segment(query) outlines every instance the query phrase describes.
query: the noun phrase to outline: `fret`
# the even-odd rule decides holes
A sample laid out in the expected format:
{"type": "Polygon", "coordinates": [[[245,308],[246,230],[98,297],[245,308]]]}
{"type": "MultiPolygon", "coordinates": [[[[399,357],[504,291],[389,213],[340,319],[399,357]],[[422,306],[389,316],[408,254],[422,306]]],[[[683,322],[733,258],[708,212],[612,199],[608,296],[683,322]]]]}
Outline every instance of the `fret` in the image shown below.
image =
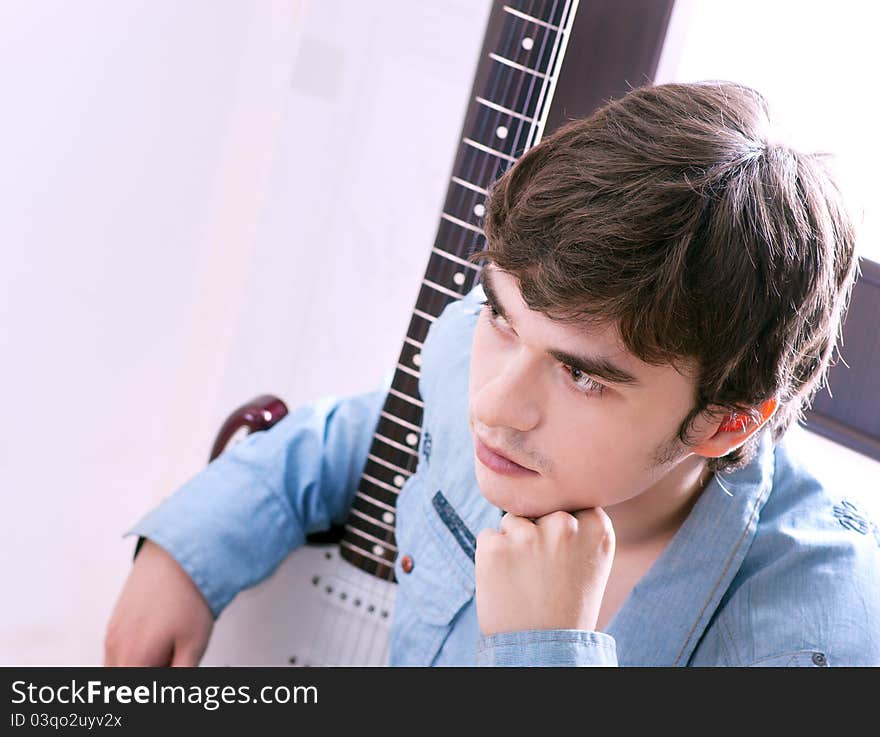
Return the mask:
{"type": "Polygon", "coordinates": [[[489,52],[489,57],[500,63],[519,70],[536,76],[542,79],[547,79],[547,75],[494,53],[495,52],[489,52]]]}
{"type": "Polygon", "coordinates": [[[435,290],[445,294],[456,299],[461,299],[464,295],[459,292],[449,289],[427,279],[423,279],[423,284],[435,290]]]}
{"type": "MultiPolygon", "coordinates": [[[[450,301],[447,297],[434,291],[422,288],[418,293],[414,310],[414,314],[433,324],[450,301]]],[[[427,330],[424,336],[427,337],[427,330]]]]}
{"type": "MultiPolygon", "coordinates": [[[[368,539],[380,546],[385,546],[396,550],[394,536],[394,529],[378,521],[369,515],[364,514],[363,510],[358,510],[363,517],[357,520],[347,519],[347,525],[356,530],[361,537],[368,539]]],[[[385,548],[372,550],[378,555],[382,555],[385,548]]]]}
{"type": "Polygon", "coordinates": [[[546,75],[551,73],[551,66],[561,39],[567,38],[555,30],[516,16],[508,16],[500,44],[494,51],[497,55],[546,75]]]}
{"type": "Polygon", "coordinates": [[[516,113],[527,118],[535,119],[538,111],[538,105],[542,98],[541,87],[546,81],[542,82],[537,78],[513,67],[499,63],[493,63],[489,71],[489,83],[479,96],[482,100],[490,101],[504,108],[510,113],[516,113]]]}
{"type": "MultiPolygon", "coordinates": [[[[476,113],[473,119],[473,127],[469,139],[498,151],[515,159],[520,155],[527,144],[533,137],[538,124],[530,123],[523,119],[509,115],[488,106],[477,106],[476,113]]],[[[468,193],[471,200],[475,202],[484,203],[486,198],[468,193]]]]}
{"type": "Polygon", "coordinates": [[[397,368],[412,376],[416,378],[420,378],[420,372],[409,368],[409,367],[405,366],[400,363],[396,363],[397,368]]]}
{"type": "MultiPolygon", "coordinates": [[[[440,217],[434,246],[453,254],[458,254],[463,258],[468,254],[480,248],[486,237],[440,217]]],[[[463,147],[464,157],[465,162],[472,158],[486,160],[485,155],[469,147],[463,147]]],[[[432,256],[430,257],[436,263],[443,263],[432,256]]],[[[454,268],[448,263],[446,269],[454,268]]]]}
{"type": "MultiPolygon", "coordinates": [[[[515,117],[531,124],[535,123],[534,119],[498,104],[478,96],[474,99],[480,104],[507,115],[515,117]]],[[[488,195],[488,191],[477,188],[480,191],[488,195]]]]}
{"type": "Polygon", "coordinates": [[[414,313],[416,314],[424,319],[428,320],[432,323],[437,319],[435,317],[415,308],[414,313]]]}
{"type": "Polygon", "coordinates": [[[368,480],[372,483],[393,493],[396,495],[400,493],[400,488],[397,488],[378,479],[365,473],[362,474],[362,478],[366,478],[368,480]]]}
{"type": "Polygon", "coordinates": [[[376,506],[386,510],[387,511],[396,514],[396,507],[389,505],[366,494],[359,491],[355,493],[355,497],[363,499],[376,506]]]}
{"type": "Polygon", "coordinates": [[[437,254],[444,258],[454,262],[462,266],[470,268],[475,271],[479,271],[480,267],[472,262],[469,262],[447,251],[435,247],[432,248],[432,252],[437,254]]]}
{"type": "Polygon", "coordinates": [[[377,465],[382,466],[400,475],[408,477],[412,475],[412,471],[389,461],[387,458],[383,458],[372,453],[367,453],[367,458],[377,465]]]}
{"type": "MultiPolygon", "coordinates": [[[[358,488],[373,497],[388,504],[397,504],[397,495],[401,491],[377,477],[383,474],[387,476],[389,471],[378,463],[370,463],[361,474],[360,486],[358,488]]],[[[397,476],[403,479],[403,474],[398,472],[397,476]]],[[[407,476],[411,475],[411,471],[407,471],[407,476]]],[[[406,481],[404,478],[404,485],[406,481]]]]}
{"type": "Polygon", "coordinates": [[[570,19],[570,10],[577,6],[577,0],[508,0],[507,6],[521,13],[527,13],[530,17],[562,28],[567,26],[566,16],[570,19]]]}
{"type": "Polygon", "coordinates": [[[514,157],[479,143],[469,138],[466,137],[462,139],[464,143],[472,147],[494,156],[501,158],[512,163],[516,161],[514,157]]]}
{"type": "Polygon", "coordinates": [[[420,373],[421,357],[421,350],[416,348],[405,342],[404,341],[400,354],[398,366],[405,366],[420,373]]]}
{"type": "MultiPolygon", "coordinates": [[[[483,230],[445,212],[441,214],[442,218],[452,223],[484,236],[483,230]]],[[[466,138],[466,142],[468,142],[466,138]]]]}
{"type": "Polygon", "coordinates": [[[408,422],[394,415],[381,411],[380,415],[404,427],[417,432],[421,432],[421,427],[417,425],[408,422]]]}
{"type": "MultiPolygon", "coordinates": [[[[484,233],[482,228],[486,211],[485,199],[472,191],[457,187],[450,187],[441,212],[441,218],[458,226],[461,221],[472,225],[471,231],[483,237],[484,233]],[[448,218],[443,218],[442,214],[449,216],[448,218]]],[[[461,286],[464,280],[459,276],[459,280],[454,282],[456,286],[461,286]]]]}
{"type": "Polygon", "coordinates": [[[521,11],[515,9],[507,5],[503,6],[504,11],[529,22],[545,27],[554,31],[560,31],[559,27],[540,19],[527,14],[521,11]]]}
{"type": "Polygon", "coordinates": [[[386,436],[376,433],[375,432],[374,437],[395,448],[414,457],[418,457],[418,453],[410,447],[401,444],[386,436]]]}
{"type": "MultiPolygon", "coordinates": [[[[453,175],[451,178],[453,182],[459,185],[472,190],[486,196],[488,195],[488,190],[478,186],[472,183],[459,178],[453,175]]],[[[482,98],[476,98],[479,100],[482,98]]]]}
{"type": "Polygon", "coordinates": [[[420,427],[422,423],[423,411],[420,407],[389,393],[382,409],[392,415],[412,423],[420,427]]]}
{"type": "Polygon", "coordinates": [[[421,349],[423,347],[423,343],[415,340],[409,337],[405,337],[404,340],[408,343],[416,347],[421,349]]]}
{"type": "Polygon", "coordinates": [[[358,554],[368,558],[376,562],[393,570],[393,564],[386,559],[378,557],[371,552],[365,550],[343,539],[340,541],[340,545],[349,549],[358,554]]]}
{"type": "Polygon", "coordinates": [[[425,319],[414,313],[411,315],[409,324],[405,335],[421,342],[425,341],[432,324],[431,321],[425,319]]]}
{"type": "Polygon", "coordinates": [[[374,525],[382,528],[388,531],[393,533],[395,531],[394,527],[373,518],[356,509],[352,508],[351,512],[357,516],[369,522],[374,525]]]}
{"type": "Polygon", "coordinates": [[[390,388],[389,393],[420,408],[424,408],[424,403],[421,401],[400,392],[390,388]]]}
{"type": "MultiPolygon", "coordinates": [[[[362,515],[370,522],[372,526],[383,530],[382,536],[394,541],[394,526],[396,519],[396,513],[388,511],[368,502],[365,502],[363,498],[356,497],[353,501],[351,512],[357,512],[356,516],[361,517],[362,515]]],[[[356,521],[356,525],[362,524],[356,521]]]]}
{"type": "MultiPolygon", "coordinates": [[[[373,455],[387,459],[391,463],[410,472],[416,468],[418,460],[417,452],[414,448],[419,445],[417,441],[413,448],[409,448],[388,435],[377,431],[374,435],[374,439],[370,451],[373,455]]],[[[391,425],[385,421],[379,421],[383,426],[380,430],[385,430],[391,425]]]]}
{"type": "MultiPolygon", "coordinates": [[[[385,419],[380,419],[377,430],[374,434],[377,438],[386,438],[398,444],[402,449],[406,448],[416,452],[419,445],[419,436],[421,428],[412,429],[399,424],[385,419]]],[[[402,465],[409,465],[407,462],[402,465]]]]}
{"type": "Polygon", "coordinates": [[[361,537],[370,541],[380,546],[384,549],[389,551],[397,552],[397,548],[395,545],[359,529],[351,525],[346,525],[345,528],[361,537]]]}

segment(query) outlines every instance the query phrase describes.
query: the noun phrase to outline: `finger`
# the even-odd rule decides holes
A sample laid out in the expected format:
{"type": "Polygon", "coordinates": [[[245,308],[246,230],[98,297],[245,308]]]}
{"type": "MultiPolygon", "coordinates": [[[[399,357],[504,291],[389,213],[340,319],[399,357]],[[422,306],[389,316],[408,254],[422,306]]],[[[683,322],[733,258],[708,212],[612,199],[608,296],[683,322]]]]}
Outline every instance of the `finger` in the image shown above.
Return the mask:
{"type": "Polygon", "coordinates": [[[601,507],[595,507],[581,510],[574,513],[578,521],[578,528],[581,533],[592,539],[599,540],[605,540],[610,547],[614,547],[615,541],[615,533],[611,519],[601,507]]]}
{"type": "Polygon", "coordinates": [[[535,524],[549,530],[562,529],[568,529],[573,532],[577,531],[579,527],[579,519],[573,514],[563,510],[559,510],[545,515],[535,520],[535,524]]]}
{"type": "Polygon", "coordinates": [[[517,516],[507,511],[502,517],[499,524],[499,531],[504,534],[510,534],[517,530],[527,530],[533,527],[533,523],[527,518],[517,516]]]}
{"type": "Polygon", "coordinates": [[[592,507],[578,510],[571,513],[578,521],[590,525],[600,524],[601,525],[610,524],[610,519],[605,511],[600,507],[592,507]]]}
{"type": "Polygon", "coordinates": [[[198,665],[198,655],[193,648],[184,646],[175,647],[171,663],[171,667],[193,667],[198,665]]]}

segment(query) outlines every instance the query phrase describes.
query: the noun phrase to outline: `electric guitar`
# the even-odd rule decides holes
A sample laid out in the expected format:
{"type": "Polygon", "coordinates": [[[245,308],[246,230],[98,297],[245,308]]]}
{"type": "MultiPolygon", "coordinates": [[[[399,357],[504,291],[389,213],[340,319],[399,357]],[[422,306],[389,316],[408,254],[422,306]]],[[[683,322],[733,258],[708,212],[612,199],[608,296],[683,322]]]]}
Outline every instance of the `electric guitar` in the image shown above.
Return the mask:
{"type": "MultiPolygon", "coordinates": [[[[673,1],[631,0],[622,11],[617,0],[495,0],[491,11],[465,121],[434,244],[428,252],[426,269],[345,527],[308,537],[306,545],[290,554],[267,580],[238,594],[219,617],[201,665],[340,665],[363,666],[386,665],[395,594],[395,512],[398,493],[417,467],[423,404],[418,390],[420,351],[430,327],[449,303],[466,295],[478,279],[480,267],[466,258],[484,247],[482,224],[488,186],[542,137],[573,35],[577,43],[577,68],[568,71],[567,103],[556,107],[556,118],[586,114],[601,101],[595,97],[623,91],[627,83],[648,81],[654,72],[673,1]],[[596,69],[595,52],[623,60],[596,69]],[[650,43],[645,42],[644,26],[649,24],[650,43]],[[620,46],[631,42],[632,55],[620,46]]],[[[288,412],[282,400],[265,394],[235,410],[221,429],[211,453],[212,460],[243,434],[269,428],[288,412]]]]}

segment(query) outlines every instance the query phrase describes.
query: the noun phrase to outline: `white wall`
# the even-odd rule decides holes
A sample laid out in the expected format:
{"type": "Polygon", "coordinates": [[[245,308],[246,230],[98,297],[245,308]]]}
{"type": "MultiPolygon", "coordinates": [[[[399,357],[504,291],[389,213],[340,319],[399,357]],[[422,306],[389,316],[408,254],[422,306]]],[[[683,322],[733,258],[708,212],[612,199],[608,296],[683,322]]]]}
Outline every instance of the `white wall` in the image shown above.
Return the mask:
{"type": "Polygon", "coordinates": [[[322,394],[366,391],[380,384],[399,348],[437,224],[489,9],[489,0],[381,0],[259,0],[5,0],[0,6],[0,152],[0,321],[2,408],[0,479],[5,502],[0,524],[4,603],[0,611],[0,664],[100,664],[104,627],[129,567],[133,541],[120,536],[148,508],[205,465],[214,435],[228,412],[257,393],[274,392],[293,405],[322,394]]]}
{"type": "Polygon", "coordinates": [[[861,222],[860,254],[880,262],[880,179],[875,175],[880,168],[880,149],[876,144],[878,101],[874,90],[879,63],[877,49],[878,4],[861,0],[735,0],[676,0],[656,82],[725,79],[753,86],[766,96],[787,139],[806,151],[824,151],[834,153],[838,176],[845,187],[854,213],[861,222]]]}
{"type": "MultiPolygon", "coordinates": [[[[229,410],[260,392],[277,393],[291,405],[322,394],[364,391],[379,385],[400,345],[439,217],[489,8],[489,0],[378,1],[330,0],[4,0],[0,5],[0,154],[0,356],[3,422],[0,426],[0,482],[5,506],[0,523],[4,607],[0,607],[0,664],[99,664],[105,624],[130,564],[132,541],[120,535],[150,506],[204,466],[216,430],[229,410]]],[[[682,58],[705,56],[723,47],[720,43],[682,58]]]]}

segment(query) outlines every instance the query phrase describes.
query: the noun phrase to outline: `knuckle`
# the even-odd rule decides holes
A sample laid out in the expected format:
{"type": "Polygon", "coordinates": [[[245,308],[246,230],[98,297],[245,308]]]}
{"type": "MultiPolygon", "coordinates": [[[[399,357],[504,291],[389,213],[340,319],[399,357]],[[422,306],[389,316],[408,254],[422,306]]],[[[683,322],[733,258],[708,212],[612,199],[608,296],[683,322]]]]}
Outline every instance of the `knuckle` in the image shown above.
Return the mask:
{"type": "Polygon", "coordinates": [[[479,532],[476,538],[476,542],[478,546],[487,547],[495,537],[499,534],[494,530],[490,528],[486,528],[479,532]]]}

